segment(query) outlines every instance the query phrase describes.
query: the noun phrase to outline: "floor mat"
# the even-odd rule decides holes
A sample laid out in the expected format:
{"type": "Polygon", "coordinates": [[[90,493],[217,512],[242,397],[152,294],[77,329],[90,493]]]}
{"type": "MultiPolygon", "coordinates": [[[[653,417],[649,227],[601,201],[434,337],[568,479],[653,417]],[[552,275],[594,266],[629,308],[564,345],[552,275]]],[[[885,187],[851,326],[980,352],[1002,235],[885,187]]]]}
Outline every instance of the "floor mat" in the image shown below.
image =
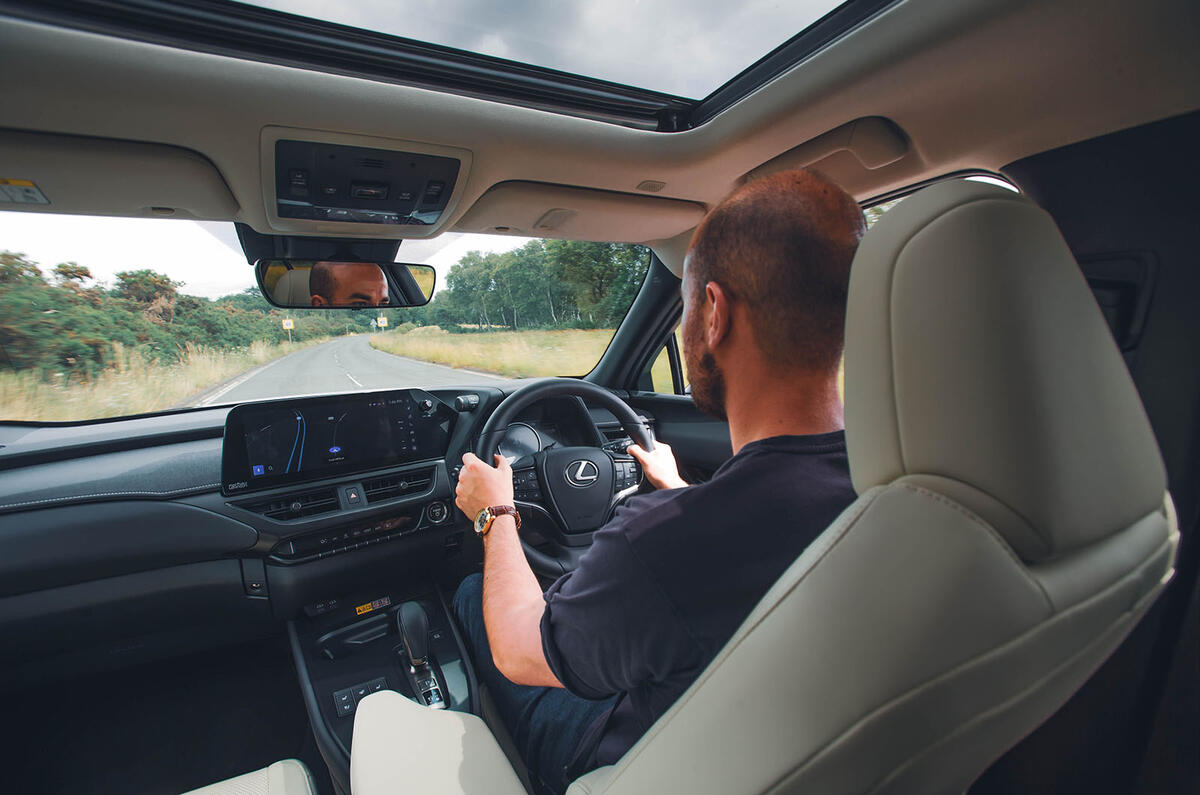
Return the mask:
{"type": "Polygon", "coordinates": [[[284,758],[299,758],[308,766],[321,794],[332,792],[326,768],[316,751],[285,637],[274,638],[109,674],[63,681],[32,692],[6,695],[5,741],[0,747],[6,791],[48,793],[140,793],[144,795],[172,795],[260,768],[284,758]]]}

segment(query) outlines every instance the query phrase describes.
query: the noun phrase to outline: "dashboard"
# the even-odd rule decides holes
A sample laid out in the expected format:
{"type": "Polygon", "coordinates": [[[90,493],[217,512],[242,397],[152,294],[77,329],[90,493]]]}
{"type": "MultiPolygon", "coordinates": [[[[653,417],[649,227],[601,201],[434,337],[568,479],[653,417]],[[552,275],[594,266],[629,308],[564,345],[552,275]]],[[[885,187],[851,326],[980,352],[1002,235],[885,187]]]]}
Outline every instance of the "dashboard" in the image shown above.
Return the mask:
{"type": "MultiPolygon", "coordinates": [[[[292,399],[72,425],[0,425],[0,625],[50,639],[57,624],[86,644],[93,627],[84,617],[97,614],[95,587],[129,633],[152,631],[201,604],[219,628],[251,619],[278,620],[321,609],[327,594],[348,592],[374,580],[424,580],[442,565],[475,566],[479,543],[453,501],[456,469],[505,393],[495,388],[458,387],[292,399]],[[391,422],[390,438],[380,430],[380,419],[391,422]]],[[[555,398],[530,407],[514,422],[499,448],[504,455],[519,458],[556,446],[604,445],[624,435],[614,417],[575,398],[555,398]]],[[[31,640],[23,649],[36,654],[31,640]]]]}

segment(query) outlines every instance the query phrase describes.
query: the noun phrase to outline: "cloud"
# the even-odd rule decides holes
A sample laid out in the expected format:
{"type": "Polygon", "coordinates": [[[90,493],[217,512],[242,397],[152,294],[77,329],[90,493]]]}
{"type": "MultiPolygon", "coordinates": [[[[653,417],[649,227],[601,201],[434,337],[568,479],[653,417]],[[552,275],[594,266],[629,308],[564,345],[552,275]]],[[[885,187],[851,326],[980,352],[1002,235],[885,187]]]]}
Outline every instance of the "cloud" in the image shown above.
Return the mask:
{"type": "Polygon", "coordinates": [[[839,0],[743,0],[595,0],[585,3],[548,0],[409,0],[401,3],[394,0],[246,0],[255,5],[347,25],[692,98],[702,98],[837,6],[839,0]]]}

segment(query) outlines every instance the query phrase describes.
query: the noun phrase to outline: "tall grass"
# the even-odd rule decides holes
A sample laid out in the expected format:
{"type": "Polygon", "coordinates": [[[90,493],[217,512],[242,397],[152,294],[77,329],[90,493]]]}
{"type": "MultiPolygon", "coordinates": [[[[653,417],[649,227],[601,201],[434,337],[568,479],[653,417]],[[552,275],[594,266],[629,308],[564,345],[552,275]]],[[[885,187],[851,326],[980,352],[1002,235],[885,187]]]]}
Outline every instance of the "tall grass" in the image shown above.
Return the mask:
{"type": "Polygon", "coordinates": [[[45,379],[32,372],[0,372],[0,420],[63,421],[93,419],[159,411],[179,406],[200,393],[253,367],[326,340],[307,340],[300,344],[256,342],[246,349],[232,351],[216,350],[187,344],[178,363],[162,364],[115,343],[112,364],[93,378],[86,380],[59,378],[45,379]]]}
{"type": "Polygon", "coordinates": [[[511,377],[534,377],[558,375],[581,375],[590,371],[602,355],[614,333],[611,329],[588,330],[502,331],[484,333],[452,334],[436,327],[423,327],[404,333],[373,334],[370,338],[371,346],[389,353],[454,367],[476,369],[511,377]]]}

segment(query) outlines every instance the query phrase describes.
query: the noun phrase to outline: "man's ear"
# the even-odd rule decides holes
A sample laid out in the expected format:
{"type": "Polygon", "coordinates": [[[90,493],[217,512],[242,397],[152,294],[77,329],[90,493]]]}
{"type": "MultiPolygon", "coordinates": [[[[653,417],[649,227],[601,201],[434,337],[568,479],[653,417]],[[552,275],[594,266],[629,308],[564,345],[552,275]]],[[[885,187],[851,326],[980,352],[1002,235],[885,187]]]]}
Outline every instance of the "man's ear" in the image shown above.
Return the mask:
{"type": "Polygon", "coordinates": [[[314,307],[322,307],[327,305],[328,303],[324,297],[318,294],[314,294],[310,296],[310,305],[314,307]]]}
{"type": "Polygon", "coordinates": [[[705,290],[706,298],[710,308],[705,330],[708,349],[715,349],[729,335],[731,316],[731,308],[728,294],[720,284],[714,281],[706,283],[705,290]]]}

